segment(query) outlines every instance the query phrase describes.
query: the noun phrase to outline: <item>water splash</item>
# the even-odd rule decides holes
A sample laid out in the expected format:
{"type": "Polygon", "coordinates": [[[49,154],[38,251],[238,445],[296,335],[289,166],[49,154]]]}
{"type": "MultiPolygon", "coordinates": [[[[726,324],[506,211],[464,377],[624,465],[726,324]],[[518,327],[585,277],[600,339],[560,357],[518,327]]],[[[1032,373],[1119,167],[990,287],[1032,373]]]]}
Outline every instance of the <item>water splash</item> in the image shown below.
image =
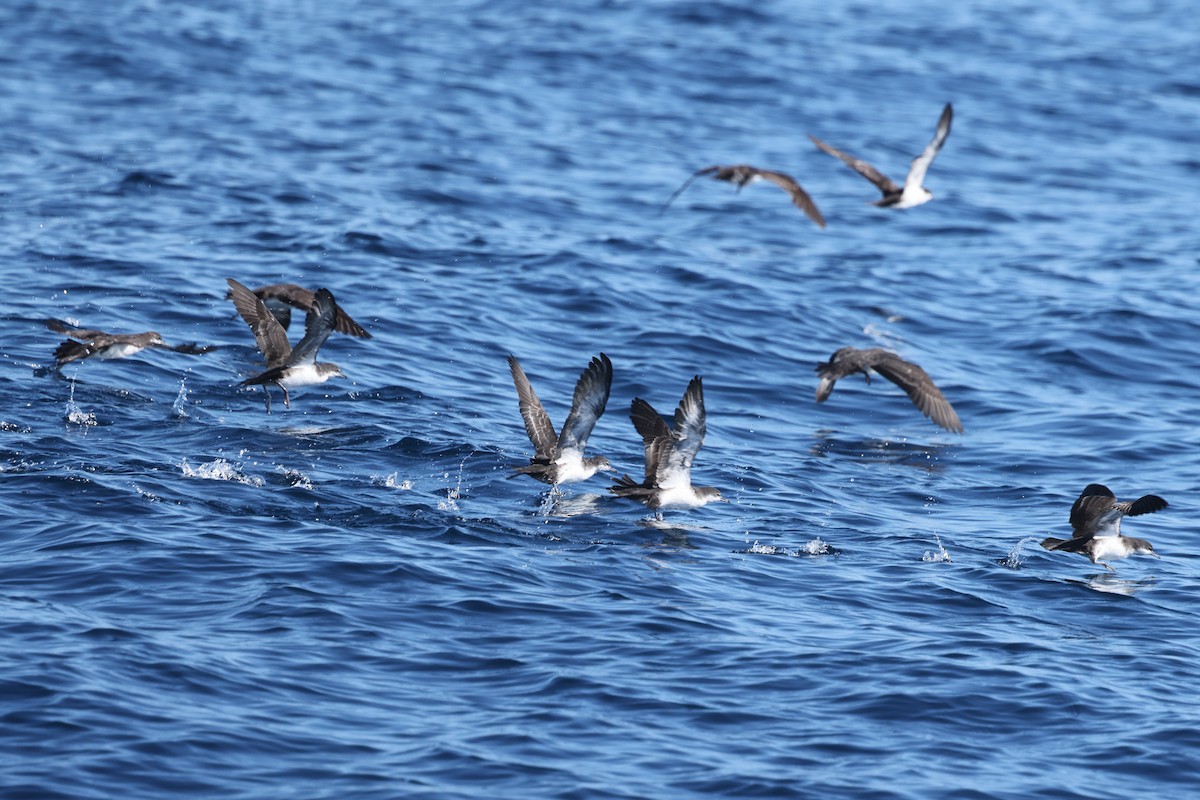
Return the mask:
{"type": "Polygon", "coordinates": [[[937,551],[925,551],[922,557],[922,561],[927,562],[939,562],[952,563],[951,556],[942,544],[939,537],[935,534],[935,539],[937,546],[937,551]]]}
{"type": "Polygon", "coordinates": [[[564,494],[557,485],[552,485],[549,491],[544,494],[541,498],[539,504],[538,512],[540,516],[547,517],[551,516],[555,507],[564,494]]]}
{"type": "MultiPolygon", "coordinates": [[[[444,511],[458,512],[461,510],[458,504],[458,500],[462,497],[462,484],[465,464],[467,459],[475,453],[473,452],[464,457],[460,463],[455,486],[448,488],[447,491],[446,500],[438,502],[438,509],[444,511]]],[[[443,478],[449,479],[449,473],[443,473],[443,478]]]]}
{"type": "Polygon", "coordinates": [[[806,543],[803,552],[808,555],[812,556],[829,555],[837,553],[836,549],[820,538],[816,538],[806,543]]]}
{"type": "Polygon", "coordinates": [[[187,397],[186,384],[186,378],[181,379],[178,393],[172,405],[172,413],[176,418],[185,419],[189,416],[186,410],[187,397]]]}
{"type": "Polygon", "coordinates": [[[457,502],[460,496],[460,489],[458,486],[447,489],[446,500],[439,500],[438,505],[438,509],[442,511],[459,512],[461,509],[457,502]]]}
{"type": "Polygon", "coordinates": [[[259,477],[246,475],[235,465],[223,459],[219,459],[192,467],[186,458],[180,464],[183,476],[211,480],[231,481],[260,488],[265,482],[259,477]]]}
{"type": "Polygon", "coordinates": [[[382,478],[378,476],[372,476],[372,482],[385,488],[402,490],[407,491],[413,489],[413,484],[411,480],[407,479],[400,480],[396,471],[382,478]]]}
{"type": "Polygon", "coordinates": [[[313,489],[313,484],[310,478],[299,470],[291,469],[277,464],[276,471],[284,475],[291,487],[296,488],[311,490],[313,489]]]}
{"type": "Polygon", "coordinates": [[[999,560],[997,563],[1002,566],[1015,570],[1020,568],[1023,562],[1022,553],[1025,544],[1039,541],[1038,537],[1029,536],[1024,538],[1019,541],[1010,549],[1005,558],[999,560]]]}
{"type": "Polygon", "coordinates": [[[775,545],[762,544],[756,539],[748,549],[740,551],[747,554],[762,555],[775,555],[799,557],[810,557],[830,555],[838,555],[838,550],[819,538],[807,542],[800,548],[795,550],[775,545]]]}
{"type": "Polygon", "coordinates": [[[97,425],[97,421],[94,413],[90,412],[83,412],[74,401],[75,385],[75,378],[73,374],[69,379],[70,383],[69,395],[67,401],[65,418],[68,423],[85,427],[92,427],[97,425]]]}

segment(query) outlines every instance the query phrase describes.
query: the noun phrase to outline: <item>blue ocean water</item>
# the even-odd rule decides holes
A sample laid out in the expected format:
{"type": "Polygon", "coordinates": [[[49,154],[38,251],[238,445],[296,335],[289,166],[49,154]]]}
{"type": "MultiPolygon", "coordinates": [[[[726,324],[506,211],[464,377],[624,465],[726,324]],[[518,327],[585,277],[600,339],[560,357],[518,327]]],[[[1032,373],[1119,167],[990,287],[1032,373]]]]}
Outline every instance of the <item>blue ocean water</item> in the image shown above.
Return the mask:
{"type": "Polygon", "coordinates": [[[985,2],[492,2],[45,0],[0,6],[0,275],[7,290],[0,382],[0,795],[5,798],[556,797],[1124,798],[1193,796],[1200,782],[1197,488],[1200,392],[1199,85],[1194,4],[1172,0],[985,2]],[[508,477],[530,454],[504,356],[517,354],[557,425],[587,359],[603,350],[616,365],[612,398],[589,447],[636,475],[643,453],[626,413],[637,395],[669,414],[693,374],[704,376],[709,432],[692,474],[733,501],[656,518],[592,480],[549,498],[540,483],[508,477]],[[250,334],[224,298],[226,280],[327,286],[374,339],[333,336],[321,351],[350,377],[294,392],[290,411],[237,383],[261,368],[250,334]],[[1071,501],[1091,481],[1128,498],[1159,493],[1171,507],[1125,524],[1162,554],[1101,567],[1036,545],[1066,531],[1071,501]],[[843,345],[887,347],[923,365],[963,417],[961,437],[934,427],[887,381],[844,380],[825,404],[814,404],[815,364],[843,345]],[[909,212],[874,209],[875,188],[809,143],[812,133],[901,179],[947,101],[955,105],[954,131],[925,181],[936,200],[909,212]],[[159,331],[169,341],[220,345],[202,356],[160,351],[54,370],[47,317],[116,332],[159,331]],[[661,217],[658,206],[698,167],[743,162],[796,175],[830,222],[819,231],[775,187],[698,181],[661,217]]]}

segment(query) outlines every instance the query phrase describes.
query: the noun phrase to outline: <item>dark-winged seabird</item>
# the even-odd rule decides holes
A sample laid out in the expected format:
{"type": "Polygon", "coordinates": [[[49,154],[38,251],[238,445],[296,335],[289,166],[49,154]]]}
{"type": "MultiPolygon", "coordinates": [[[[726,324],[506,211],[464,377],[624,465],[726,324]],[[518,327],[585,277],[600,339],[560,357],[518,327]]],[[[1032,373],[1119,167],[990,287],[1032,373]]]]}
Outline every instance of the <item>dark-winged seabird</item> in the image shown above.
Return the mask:
{"type": "Polygon", "coordinates": [[[690,469],[706,433],[706,416],[701,378],[697,376],[691,380],[675,414],[675,430],[645,401],[638,397],[632,401],[631,418],[636,430],[642,437],[645,450],[645,480],[639,484],[627,475],[620,477],[610,489],[614,494],[643,502],[652,509],[699,507],[713,501],[725,501],[718,489],[704,486],[693,486],[690,479],[690,469]]]}
{"type": "Polygon", "coordinates": [[[581,374],[576,386],[571,407],[560,434],[556,434],[551,421],[518,360],[511,354],[507,359],[519,400],[519,407],[527,433],[535,451],[529,465],[516,468],[516,474],[525,474],[550,485],[583,481],[600,471],[616,471],[604,456],[583,457],[587,441],[596,423],[604,411],[609,397],[612,379],[612,363],[602,352],[598,358],[593,358],[581,374]]]}
{"type": "Polygon", "coordinates": [[[714,179],[729,182],[735,185],[739,193],[747,184],[760,180],[767,180],[789,193],[794,205],[804,212],[819,227],[824,228],[826,223],[815,203],[795,179],[786,174],[745,165],[718,166],[714,165],[698,170],[679,187],[662,206],[659,213],[663,213],[678,196],[699,177],[710,174],[714,179]]]}
{"type": "Polygon", "coordinates": [[[953,113],[951,104],[947,103],[938,122],[934,137],[921,153],[912,162],[903,186],[899,186],[869,164],[834,148],[814,136],[808,136],[820,150],[839,159],[872,183],[883,193],[883,198],[872,203],[877,206],[904,209],[924,204],[933,198],[933,194],[922,185],[929,168],[950,133],[953,113]]]}
{"type": "Polygon", "coordinates": [[[91,358],[102,359],[117,359],[127,357],[147,348],[163,349],[187,353],[203,353],[215,348],[208,346],[201,346],[191,343],[172,346],[165,343],[159,333],[152,331],[133,334],[110,334],[102,331],[80,328],[56,319],[49,319],[44,322],[50,330],[70,337],[56,348],[54,355],[58,368],[72,361],[91,358]]]}
{"type": "Polygon", "coordinates": [[[858,349],[851,347],[843,347],[835,352],[827,362],[820,363],[816,368],[820,379],[816,392],[816,402],[824,402],[829,396],[837,380],[855,373],[862,373],[869,385],[871,371],[876,372],[902,388],[919,410],[941,427],[949,431],[962,433],[963,427],[955,411],[929,376],[919,365],[904,360],[894,353],[880,348],[858,349]]]}
{"type": "MultiPolygon", "coordinates": [[[[315,292],[294,284],[285,283],[265,286],[252,290],[253,294],[263,301],[285,331],[290,327],[292,307],[307,312],[311,309],[315,296],[315,292]]],[[[334,330],[340,333],[361,338],[372,338],[371,334],[354,321],[341,307],[335,305],[335,317],[334,330]]],[[[232,299],[232,290],[226,294],[226,299],[232,299]]]]}
{"type": "Polygon", "coordinates": [[[274,384],[282,390],[286,408],[290,407],[289,388],[319,384],[335,377],[345,377],[338,365],[316,361],[317,352],[333,330],[337,304],[328,289],[317,289],[306,317],[305,333],[294,349],[290,346],[283,328],[261,299],[243,285],[233,279],[227,279],[230,289],[230,296],[238,312],[249,326],[268,367],[263,373],[243,381],[241,385],[265,385],[267,411],[270,414],[270,398],[269,385],[274,384]]]}
{"type": "Polygon", "coordinates": [[[1070,516],[1072,535],[1071,539],[1047,538],[1040,543],[1048,550],[1083,553],[1092,561],[1114,572],[1112,567],[1100,559],[1118,559],[1139,554],[1157,556],[1150,542],[1144,539],[1120,535],[1120,520],[1126,516],[1135,516],[1160,511],[1168,506],[1167,500],[1155,495],[1145,495],[1134,501],[1119,502],[1113,493],[1104,485],[1090,483],[1072,505],[1070,516]]]}

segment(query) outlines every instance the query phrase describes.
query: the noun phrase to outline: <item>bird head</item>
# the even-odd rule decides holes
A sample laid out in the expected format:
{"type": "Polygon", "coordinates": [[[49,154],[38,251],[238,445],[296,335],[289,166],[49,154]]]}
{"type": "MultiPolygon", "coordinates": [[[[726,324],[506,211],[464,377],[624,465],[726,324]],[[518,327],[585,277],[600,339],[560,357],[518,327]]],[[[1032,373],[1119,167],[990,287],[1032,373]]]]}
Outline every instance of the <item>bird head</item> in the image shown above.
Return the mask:
{"type": "Polygon", "coordinates": [[[586,464],[593,467],[600,472],[616,472],[616,469],[605,456],[595,456],[586,459],[586,464]]]}
{"type": "Polygon", "coordinates": [[[338,365],[326,362],[316,363],[317,370],[320,374],[330,379],[339,377],[344,378],[348,377],[341,369],[338,365]]]}
{"type": "Polygon", "coordinates": [[[1127,541],[1131,548],[1132,554],[1150,555],[1156,558],[1160,558],[1149,541],[1143,539],[1131,537],[1127,537],[1127,541]]]}

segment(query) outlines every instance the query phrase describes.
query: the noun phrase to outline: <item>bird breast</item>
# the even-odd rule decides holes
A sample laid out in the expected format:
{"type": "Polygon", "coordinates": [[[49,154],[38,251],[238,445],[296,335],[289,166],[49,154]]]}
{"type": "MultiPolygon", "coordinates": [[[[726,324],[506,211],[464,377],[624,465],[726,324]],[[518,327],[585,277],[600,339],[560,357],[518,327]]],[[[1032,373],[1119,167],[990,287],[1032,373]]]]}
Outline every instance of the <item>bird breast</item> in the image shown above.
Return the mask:
{"type": "Polygon", "coordinates": [[[117,359],[124,358],[138,352],[144,348],[140,346],[128,343],[116,343],[104,348],[96,351],[95,356],[100,359],[117,359]]]}
{"type": "Polygon", "coordinates": [[[288,389],[305,386],[319,384],[328,380],[332,375],[319,371],[315,363],[297,365],[288,368],[278,382],[280,386],[288,389]]]}
{"type": "Polygon", "coordinates": [[[893,206],[895,209],[905,209],[915,207],[926,203],[933,199],[933,193],[922,187],[906,187],[898,200],[893,206]]]}

